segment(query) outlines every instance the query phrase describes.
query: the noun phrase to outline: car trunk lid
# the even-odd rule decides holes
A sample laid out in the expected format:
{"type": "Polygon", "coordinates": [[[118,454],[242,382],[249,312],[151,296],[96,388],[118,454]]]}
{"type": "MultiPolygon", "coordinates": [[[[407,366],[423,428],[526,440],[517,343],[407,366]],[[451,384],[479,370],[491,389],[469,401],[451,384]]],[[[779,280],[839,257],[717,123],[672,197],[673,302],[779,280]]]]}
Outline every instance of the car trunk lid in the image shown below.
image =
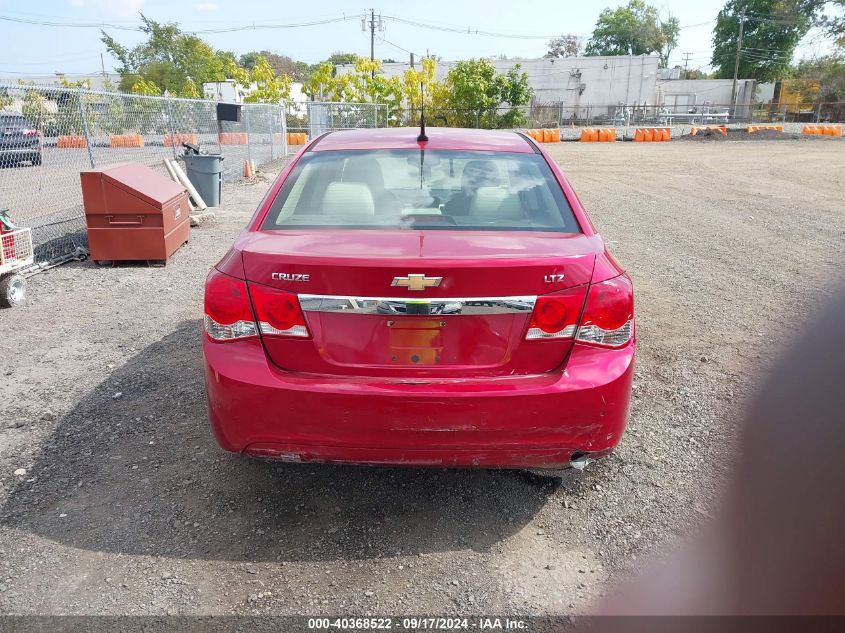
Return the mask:
{"type": "Polygon", "coordinates": [[[415,378],[538,374],[560,368],[571,348],[571,339],[525,341],[525,334],[536,296],[584,286],[590,281],[595,256],[593,240],[580,234],[476,231],[353,230],[315,229],[266,231],[247,235],[240,244],[247,282],[297,293],[312,338],[306,339],[263,335],[265,349],[274,363],[287,370],[345,375],[382,375],[415,378]]]}

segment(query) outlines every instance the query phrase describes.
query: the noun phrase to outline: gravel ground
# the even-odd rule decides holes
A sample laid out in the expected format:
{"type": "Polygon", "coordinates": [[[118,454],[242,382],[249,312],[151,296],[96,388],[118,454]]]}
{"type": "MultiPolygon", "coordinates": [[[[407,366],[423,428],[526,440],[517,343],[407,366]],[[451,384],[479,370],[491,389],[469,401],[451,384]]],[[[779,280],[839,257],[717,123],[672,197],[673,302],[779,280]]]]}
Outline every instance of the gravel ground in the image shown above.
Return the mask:
{"type": "Polygon", "coordinates": [[[735,456],[737,425],[758,377],[841,273],[845,240],[845,155],[838,143],[762,142],[720,144],[562,144],[552,148],[618,258],[629,270],[636,284],[640,344],[630,427],[617,452],[584,471],[552,475],[512,471],[433,470],[289,465],[243,459],[218,450],[207,427],[199,342],[202,284],[208,267],[222,255],[267,188],[268,179],[229,185],[216,223],[193,230],[191,241],[164,269],[133,266],[100,269],[88,262],[65,266],[31,278],[29,305],[0,313],[0,376],[4,377],[0,422],[0,614],[419,614],[476,613],[559,614],[583,611],[616,578],[637,567],[643,557],[661,554],[718,510],[718,491],[735,456]]]}

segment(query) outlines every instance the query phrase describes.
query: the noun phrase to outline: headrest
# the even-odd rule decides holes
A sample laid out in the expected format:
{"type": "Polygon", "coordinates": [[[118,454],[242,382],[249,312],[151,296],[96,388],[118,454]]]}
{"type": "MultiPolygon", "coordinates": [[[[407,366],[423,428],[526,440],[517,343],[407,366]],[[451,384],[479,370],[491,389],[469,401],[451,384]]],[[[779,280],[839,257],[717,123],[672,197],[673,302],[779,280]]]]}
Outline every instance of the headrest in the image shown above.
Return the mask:
{"type": "Polygon", "coordinates": [[[323,214],[345,216],[374,216],[374,203],[372,194],[368,186],[361,183],[333,182],[328,185],[323,198],[322,208],[323,214]]]}
{"type": "Polygon", "coordinates": [[[480,187],[472,198],[470,206],[470,215],[481,216],[491,219],[523,219],[521,202],[518,195],[500,187],[480,187]]]}
{"type": "Polygon", "coordinates": [[[345,164],[342,177],[342,182],[354,182],[363,183],[367,185],[375,192],[385,189],[382,169],[378,161],[373,158],[348,158],[345,164]]]}
{"type": "Polygon", "coordinates": [[[495,162],[488,160],[469,160],[464,167],[462,174],[462,188],[475,190],[481,187],[489,187],[498,185],[500,180],[498,167],[495,162]]]}

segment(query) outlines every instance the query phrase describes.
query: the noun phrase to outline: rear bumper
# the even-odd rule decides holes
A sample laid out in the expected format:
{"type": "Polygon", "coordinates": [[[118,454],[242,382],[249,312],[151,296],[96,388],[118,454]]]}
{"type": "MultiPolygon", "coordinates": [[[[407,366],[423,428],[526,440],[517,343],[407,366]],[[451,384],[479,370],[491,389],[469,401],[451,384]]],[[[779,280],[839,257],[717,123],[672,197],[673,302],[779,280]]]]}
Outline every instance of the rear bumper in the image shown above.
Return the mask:
{"type": "Polygon", "coordinates": [[[565,372],[532,376],[474,379],[447,379],[413,384],[400,379],[327,376],[286,372],[269,363],[258,339],[216,344],[203,335],[207,392],[211,425],[221,447],[230,451],[293,461],[340,462],[429,466],[455,466],[556,468],[567,466],[573,453],[606,454],[618,444],[626,425],[633,373],[635,342],[617,351],[575,344],[565,372]]]}

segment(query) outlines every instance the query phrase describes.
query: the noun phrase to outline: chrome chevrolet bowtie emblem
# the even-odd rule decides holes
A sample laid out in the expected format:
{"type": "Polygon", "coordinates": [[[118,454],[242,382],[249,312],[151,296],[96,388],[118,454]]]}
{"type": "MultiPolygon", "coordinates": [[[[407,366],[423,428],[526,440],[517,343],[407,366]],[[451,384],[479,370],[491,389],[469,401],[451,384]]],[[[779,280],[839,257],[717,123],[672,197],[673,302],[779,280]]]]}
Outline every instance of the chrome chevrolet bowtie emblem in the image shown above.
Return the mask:
{"type": "Polygon", "coordinates": [[[438,287],[442,280],[442,277],[428,277],[423,274],[410,274],[406,277],[394,277],[391,283],[392,287],[404,287],[412,291],[421,291],[428,287],[438,287]]]}

